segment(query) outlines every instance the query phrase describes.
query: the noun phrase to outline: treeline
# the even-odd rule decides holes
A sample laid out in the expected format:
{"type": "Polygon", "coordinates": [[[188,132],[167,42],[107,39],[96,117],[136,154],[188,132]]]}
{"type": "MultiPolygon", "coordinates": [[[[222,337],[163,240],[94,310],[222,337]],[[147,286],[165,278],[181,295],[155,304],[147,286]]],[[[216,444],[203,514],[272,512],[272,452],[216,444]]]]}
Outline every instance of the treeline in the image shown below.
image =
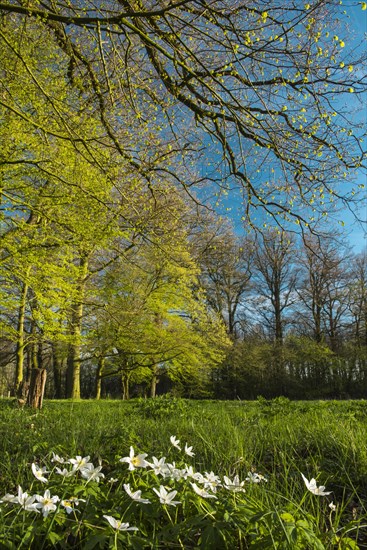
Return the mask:
{"type": "Polygon", "coordinates": [[[271,231],[244,243],[226,237],[219,243],[214,253],[205,260],[204,277],[210,304],[222,317],[234,345],[222,365],[213,375],[214,395],[220,397],[250,399],[260,395],[267,397],[282,395],[295,398],[348,397],[366,397],[367,384],[367,251],[355,255],[334,236],[327,235],[299,240],[282,231],[271,231]]]}
{"type": "MultiPolygon", "coordinates": [[[[352,254],[330,235],[301,240],[284,231],[274,230],[242,237],[235,234],[228,223],[201,210],[194,211],[177,192],[166,188],[155,200],[145,197],[144,208],[150,223],[151,239],[137,235],[131,241],[118,234],[108,242],[98,241],[82,256],[66,240],[54,255],[39,256],[39,246],[33,254],[27,240],[25,252],[2,264],[2,313],[1,390],[3,395],[19,390],[32,369],[48,369],[47,395],[51,397],[111,397],[152,396],[168,392],[181,396],[252,399],[260,395],[267,397],[282,395],[295,398],[364,397],[367,389],[367,258],[365,253],[352,254]]],[[[47,239],[52,239],[52,226],[47,227],[47,239]]],[[[33,238],[40,237],[41,228],[37,227],[33,238]]]]}

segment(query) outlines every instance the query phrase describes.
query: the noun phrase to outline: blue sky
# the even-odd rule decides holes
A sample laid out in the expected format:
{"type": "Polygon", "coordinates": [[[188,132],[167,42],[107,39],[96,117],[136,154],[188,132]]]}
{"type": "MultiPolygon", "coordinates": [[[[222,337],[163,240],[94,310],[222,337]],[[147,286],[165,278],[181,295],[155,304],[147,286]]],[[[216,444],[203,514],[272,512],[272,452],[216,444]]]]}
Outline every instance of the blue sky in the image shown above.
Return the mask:
{"type": "MultiPolygon", "coordinates": [[[[354,217],[352,213],[347,211],[348,210],[344,210],[340,213],[340,217],[345,224],[344,228],[346,232],[347,240],[353,248],[354,253],[358,253],[363,251],[367,251],[367,230],[366,223],[362,224],[357,222],[354,217]]],[[[367,216],[367,181],[365,182],[366,188],[366,200],[365,205],[361,208],[360,216],[366,220],[367,216]]]]}
{"type": "MultiPolygon", "coordinates": [[[[364,199],[360,204],[357,213],[359,217],[365,220],[364,226],[356,222],[352,214],[346,210],[341,213],[340,218],[344,221],[347,233],[349,233],[348,240],[353,247],[355,252],[367,251],[367,227],[366,223],[367,217],[367,174],[361,174],[359,183],[365,184],[364,199]]],[[[350,16],[350,24],[351,30],[355,32],[356,44],[363,40],[367,51],[367,11],[362,11],[360,1],[353,6],[349,7],[347,11],[350,16]]],[[[365,98],[364,106],[361,115],[367,129],[367,98],[365,98]]]]}
{"type": "MultiPolygon", "coordinates": [[[[356,206],[355,217],[351,211],[346,208],[340,208],[340,211],[336,213],[330,213],[329,229],[333,230],[344,231],[346,243],[349,243],[355,254],[367,250],[367,175],[361,172],[357,177],[357,181],[353,183],[364,184],[366,188],[362,193],[359,203],[356,206]],[[356,217],[360,220],[364,220],[364,223],[357,222],[356,217]],[[344,225],[344,229],[342,229],[341,221],[344,225]]],[[[346,31],[345,42],[350,41],[351,44],[355,43],[356,47],[367,50],[367,10],[363,11],[360,2],[356,2],[355,5],[346,7],[349,27],[345,26],[346,31]]],[[[221,197],[220,204],[218,209],[221,214],[232,218],[236,231],[240,233],[242,229],[241,214],[242,202],[238,194],[234,190],[226,197],[221,197]]],[[[361,111],[358,117],[361,116],[365,128],[367,128],[367,97],[365,97],[361,111]]],[[[343,192],[343,186],[347,187],[353,182],[340,182],[339,190],[343,192]]],[[[259,211],[258,224],[262,225],[263,217],[259,211]]]]}

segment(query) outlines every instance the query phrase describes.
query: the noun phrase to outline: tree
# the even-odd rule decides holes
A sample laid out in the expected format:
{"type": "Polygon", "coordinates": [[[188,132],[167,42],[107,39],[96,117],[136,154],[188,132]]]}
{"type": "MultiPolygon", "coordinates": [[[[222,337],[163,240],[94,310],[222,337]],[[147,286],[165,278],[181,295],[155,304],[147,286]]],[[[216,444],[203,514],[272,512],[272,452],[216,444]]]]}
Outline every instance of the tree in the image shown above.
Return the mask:
{"type": "Polygon", "coordinates": [[[0,121],[0,132],[4,140],[0,167],[2,175],[1,202],[3,246],[0,261],[6,283],[5,296],[7,296],[13,280],[13,290],[20,286],[19,305],[18,309],[16,386],[21,383],[23,376],[24,352],[26,348],[32,350],[32,357],[42,359],[42,343],[50,339],[54,348],[62,341],[67,341],[69,346],[68,360],[67,393],[68,397],[79,397],[81,336],[86,284],[91,275],[113,260],[123,250],[115,251],[99,263],[98,256],[99,250],[124,234],[124,249],[132,244],[126,240],[139,232],[146,222],[144,214],[137,206],[141,198],[139,182],[129,170],[123,158],[115,159],[104,143],[102,129],[81,94],[69,87],[63,59],[55,59],[57,46],[45,29],[29,20],[26,33],[20,32],[13,18],[7,18],[1,31],[0,45],[4,59],[0,76],[1,92],[5,100],[0,121]],[[88,135],[100,134],[98,145],[88,140],[88,135]],[[25,321],[32,326],[25,341],[25,321]],[[41,130],[47,120],[47,130],[41,130]],[[17,78],[12,77],[15,66],[17,78]]]}
{"type": "Polygon", "coordinates": [[[367,269],[366,252],[348,257],[348,261],[349,267],[347,271],[346,292],[346,297],[347,311],[345,315],[346,319],[344,325],[342,334],[343,344],[339,352],[343,360],[345,373],[343,384],[343,390],[350,396],[365,396],[367,388],[367,269]]]}
{"type": "Polygon", "coordinates": [[[335,339],[335,316],[340,317],[341,310],[338,314],[335,310],[337,296],[344,285],[343,281],[345,281],[347,256],[340,254],[340,244],[330,235],[324,235],[322,239],[314,238],[306,239],[299,258],[301,268],[299,285],[297,290],[302,307],[299,311],[307,332],[319,343],[324,342],[329,328],[335,339]]]}
{"type": "Polygon", "coordinates": [[[150,396],[155,397],[158,380],[163,373],[180,386],[191,386],[208,372],[222,358],[224,349],[229,345],[223,325],[218,317],[207,310],[205,296],[198,284],[198,269],[190,254],[191,245],[183,221],[186,207],[174,190],[169,187],[161,190],[159,203],[152,199],[150,204],[146,201],[146,208],[152,208],[154,216],[149,216],[151,233],[160,236],[159,241],[142,240],[134,248],[106,269],[93,300],[95,306],[100,301],[100,307],[91,311],[94,328],[91,333],[91,348],[98,351],[98,356],[105,355],[106,359],[104,375],[118,374],[122,377],[125,397],[129,395],[128,383],[138,376],[150,383],[150,396]]]}
{"type": "Polygon", "coordinates": [[[293,261],[295,242],[291,235],[283,231],[270,230],[260,236],[254,250],[254,283],[255,295],[253,299],[253,314],[263,324],[268,336],[273,345],[268,365],[273,388],[277,392],[284,394],[286,390],[285,353],[283,346],[286,325],[290,322],[290,317],[287,313],[295,303],[295,289],[297,274],[293,261]]]}
{"type": "Polygon", "coordinates": [[[286,310],[293,306],[295,301],[295,289],[297,274],[293,261],[293,256],[295,248],[295,242],[291,235],[283,231],[270,231],[260,237],[254,253],[254,264],[256,271],[255,277],[256,281],[255,287],[256,289],[255,306],[257,314],[261,316],[272,340],[281,346],[283,342],[285,327],[289,320],[286,316],[286,310]]]}
{"type": "Polygon", "coordinates": [[[245,293],[249,291],[252,266],[251,265],[253,253],[253,242],[248,238],[239,237],[235,236],[230,226],[222,221],[206,223],[204,218],[204,226],[200,233],[195,238],[196,255],[201,266],[202,270],[200,277],[201,284],[205,289],[208,303],[215,312],[220,315],[226,326],[228,335],[233,339],[238,338],[240,334],[240,317],[245,293]]]}
{"type": "Polygon", "coordinates": [[[353,258],[350,274],[352,279],[348,281],[349,291],[349,301],[348,305],[352,318],[352,332],[353,339],[357,347],[367,347],[367,255],[363,252],[353,258]]]}
{"type": "Polygon", "coordinates": [[[295,397],[301,396],[311,398],[331,397],[336,395],[339,389],[338,384],[334,384],[336,379],[334,366],[338,359],[335,356],[328,345],[323,342],[319,342],[307,336],[296,336],[293,334],[286,339],[285,345],[287,349],[287,373],[290,385],[294,392],[295,397]]]}

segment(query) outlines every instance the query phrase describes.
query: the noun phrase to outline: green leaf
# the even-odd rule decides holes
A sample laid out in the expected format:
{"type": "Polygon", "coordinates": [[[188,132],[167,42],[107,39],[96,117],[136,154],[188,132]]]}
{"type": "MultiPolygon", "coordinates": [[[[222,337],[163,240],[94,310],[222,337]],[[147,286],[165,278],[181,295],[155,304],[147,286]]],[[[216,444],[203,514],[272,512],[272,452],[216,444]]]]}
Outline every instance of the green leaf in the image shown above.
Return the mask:
{"type": "Polygon", "coordinates": [[[48,533],[47,538],[52,544],[52,545],[56,545],[58,543],[64,538],[64,534],[62,533],[57,533],[53,531],[52,531],[48,533]]]}
{"type": "Polygon", "coordinates": [[[107,540],[110,538],[106,535],[102,535],[98,534],[88,538],[88,541],[83,545],[82,550],[91,550],[97,547],[104,548],[107,540]]]}

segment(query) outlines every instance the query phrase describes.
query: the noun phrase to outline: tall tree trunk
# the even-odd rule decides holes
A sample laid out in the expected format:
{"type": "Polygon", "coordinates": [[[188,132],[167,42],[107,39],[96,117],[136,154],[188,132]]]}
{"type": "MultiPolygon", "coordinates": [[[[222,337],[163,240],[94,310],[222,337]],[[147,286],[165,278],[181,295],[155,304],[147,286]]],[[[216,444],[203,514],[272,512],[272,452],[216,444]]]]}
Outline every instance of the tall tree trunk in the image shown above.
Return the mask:
{"type": "Polygon", "coordinates": [[[96,374],[95,389],[95,399],[99,400],[101,396],[101,390],[102,374],[104,370],[105,364],[105,357],[101,356],[100,356],[98,361],[98,365],[96,374]]]}
{"type": "Polygon", "coordinates": [[[42,338],[43,340],[42,330],[38,328],[35,320],[37,313],[39,309],[37,297],[31,288],[30,291],[30,296],[29,298],[32,305],[31,308],[32,312],[31,327],[30,350],[31,350],[31,368],[43,368],[43,351],[42,338]]]}
{"type": "Polygon", "coordinates": [[[62,399],[62,376],[63,362],[61,354],[60,343],[56,342],[52,344],[52,364],[54,385],[55,399],[62,399]]]}
{"type": "MultiPolygon", "coordinates": [[[[151,369],[152,373],[152,376],[150,390],[150,397],[155,399],[156,395],[156,388],[159,381],[159,377],[157,376],[158,372],[157,364],[156,366],[155,361],[154,355],[152,358],[152,365],[153,365],[151,369]]],[[[158,327],[162,327],[163,322],[162,319],[161,315],[159,313],[155,313],[154,316],[154,321],[155,323],[158,327]]]]}
{"type": "MultiPolygon", "coordinates": [[[[20,389],[23,380],[24,358],[25,341],[24,336],[24,332],[25,314],[27,299],[28,289],[28,285],[25,283],[23,283],[20,296],[20,300],[18,313],[17,326],[16,358],[15,378],[14,385],[15,394],[17,394],[20,389]]],[[[28,276],[29,271],[28,269],[27,274],[28,276]]]]}
{"type": "Polygon", "coordinates": [[[44,355],[43,353],[44,349],[44,345],[43,334],[40,334],[40,338],[37,347],[37,360],[38,368],[43,368],[44,364],[44,355]]]}
{"type": "Polygon", "coordinates": [[[31,369],[35,369],[39,368],[38,357],[38,345],[36,329],[36,324],[32,318],[31,323],[31,340],[30,344],[31,364],[31,369]]]}
{"type": "Polygon", "coordinates": [[[159,379],[157,375],[157,367],[155,366],[153,366],[152,371],[152,375],[150,387],[150,396],[151,398],[155,398],[156,396],[156,390],[159,379]]]}
{"type": "Polygon", "coordinates": [[[66,398],[79,399],[80,397],[80,377],[81,363],[80,359],[81,349],[81,321],[83,306],[82,303],[73,306],[70,333],[74,341],[69,344],[67,363],[66,390],[66,398]]]}
{"type": "Polygon", "coordinates": [[[314,338],[317,343],[321,343],[323,340],[322,330],[321,325],[321,317],[322,309],[320,305],[314,301],[312,304],[312,308],[314,324],[314,338]]]}
{"type": "Polygon", "coordinates": [[[124,373],[124,370],[121,378],[122,384],[122,391],[123,389],[122,398],[124,400],[129,400],[130,396],[130,373],[125,371],[124,373]]]}
{"type": "Polygon", "coordinates": [[[66,397],[74,399],[80,399],[80,393],[81,349],[82,318],[83,316],[83,306],[84,300],[86,279],[88,271],[88,256],[82,256],[79,263],[80,273],[77,288],[77,302],[74,303],[71,309],[70,334],[72,341],[69,346],[69,350],[67,362],[67,378],[66,397]]]}
{"type": "Polygon", "coordinates": [[[35,408],[42,409],[43,397],[44,393],[47,374],[46,369],[32,369],[31,374],[30,384],[28,396],[28,403],[30,407],[35,408]]]}

